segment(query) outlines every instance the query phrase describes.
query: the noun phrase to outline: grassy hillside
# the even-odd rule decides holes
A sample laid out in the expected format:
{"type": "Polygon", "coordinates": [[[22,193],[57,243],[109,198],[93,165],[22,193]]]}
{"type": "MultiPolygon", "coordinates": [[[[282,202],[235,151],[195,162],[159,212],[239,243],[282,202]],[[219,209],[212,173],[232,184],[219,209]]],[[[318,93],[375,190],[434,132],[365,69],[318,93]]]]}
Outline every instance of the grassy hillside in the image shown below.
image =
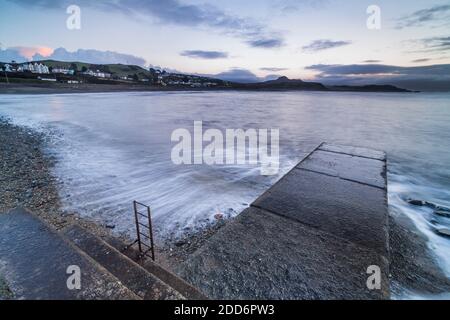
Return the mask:
{"type": "Polygon", "coordinates": [[[136,73],[140,79],[145,78],[152,77],[152,73],[149,71],[141,67],[133,65],[113,64],[104,64],[100,65],[80,62],[66,62],[50,60],[44,60],[35,62],[40,62],[50,67],[57,68],[72,68],[72,66],[76,65],[78,71],[82,71],[83,67],[94,71],[99,70],[103,72],[107,72],[119,77],[126,76],[132,76],[136,73]]]}

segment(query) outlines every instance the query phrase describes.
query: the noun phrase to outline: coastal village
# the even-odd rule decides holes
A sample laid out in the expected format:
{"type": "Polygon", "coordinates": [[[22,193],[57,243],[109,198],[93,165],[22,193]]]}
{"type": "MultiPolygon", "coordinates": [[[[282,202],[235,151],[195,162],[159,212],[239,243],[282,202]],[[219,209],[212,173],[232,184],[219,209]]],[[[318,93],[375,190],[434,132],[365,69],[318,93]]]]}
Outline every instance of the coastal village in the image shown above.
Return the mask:
{"type": "Polygon", "coordinates": [[[183,87],[200,88],[205,87],[209,88],[213,87],[226,85],[225,81],[200,76],[170,73],[160,69],[115,64],[109,65],[100,65],[52,61],[45,61],[18,63],[14,61],[10,63],[0,63],[0,75],[1,81],[12,82],[53,82],[73,84],[91,83],[106,84],[118,84],[122,83],[148,85],[183,87]]]}

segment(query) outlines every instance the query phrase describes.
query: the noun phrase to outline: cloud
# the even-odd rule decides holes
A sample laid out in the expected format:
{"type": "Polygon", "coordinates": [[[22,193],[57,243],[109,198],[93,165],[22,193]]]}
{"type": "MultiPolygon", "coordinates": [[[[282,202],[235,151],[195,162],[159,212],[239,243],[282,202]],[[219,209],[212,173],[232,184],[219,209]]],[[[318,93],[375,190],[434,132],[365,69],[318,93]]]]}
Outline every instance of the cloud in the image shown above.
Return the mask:
{"type": "Polygon", "coordinates": [[[426,9],[419,10],[409,15],[403,17],[399,19],[397,23],[396,28],[401,29],[408,27],[418,27],[422,26],[426,24],[436,24],[436,22],[443,22],[447,25],[450,20],[450,5],[438,5],[433,7],[426,9]]]}
{"type": "Polygon", "coordinates": [[[44,57],[48,57],[52,54],[54,50],[52,48],[46,47],[40,46],[42,47],[13,47],[8,49],[17,50],[20,55],[30,60],[32,59],[34,55],[38,54],[44,57]]]}
{"type": "Polygon", "coordinates": [[[17,62],[23,62],[31,60],[37,54],[43,57],[49,57],[53,53],[53,49],[46,47],[41,46],[39,47],[23,47],[11,47],[4,50],[0,50],[0,61],[9,62],[13,60],[17,62]]]}
{"type": "Polygon", "coordinates": [[[262,80],[250,71],[246,69],[238,68],[234,68],[227,71],[226,71],[215,75],[213,76],[219,79],[233,82],[250,83],[255,82],[259,82],[262,80]]]}
{"type": "Polygon", "coordinates": [[[233,68],[229,70],[218,74],[212,75],[203,75],[227,81],[241,83],[253,83],[266,81],[278,79],[282,75],[276,74],[270,74],[263,77],[259,77],[249,70],[242,68],[233,68]]]}
{"type": "Polygon", "coordinates": [[[425,50],[432,51],[445,51],[450,50],[450,36],[445,36],[443,37],[433,37],[427,38],[420,40],[425,50]]]}
{"type": "Polygon", "coordinates": [[[312,53],[325,50],[344,46],[352,44],[351,43],[351,41],[335,41],[329,40],[323,39],[325,40],[316,40],[307,45],[302,47],[303,51],[307,52],[312,53]]]}
{"type": "Polygon", "coordinates": [[[366,63],[379,63],[382,61],[380,60],[366,60],[362,62],[366,63]]]}
{"type": "MultiPolygon", "coordinates": [[[[113,1],[109,0],[78,0],[77,3],[80,7],[93,7],[100,10],[108,12],[117,12],[134,18],[139,17],[148,17],[156,19],[162,23],[178,25],[190,27],[200,27],[212,29],[228,35],[240,38],[245,42],[254,47],[265,48],[270,48],[277,47],[283,44],[284,40],[281,34],[269,29],[264,23],[260,23],[252,19],[240,17],[226,12],[211,4],[188,4],[178,0],[117,0],[113,1]]],[[[73,0],[63,0],[59,1],[47,0],[8,0],[8,1],[31,8],[31,7],[56,8],[64,8],[73,3],[73,0]]]]}
{"type": "Polygon", "coordinates": [[[306,67],[306,69],[318,72],[316,79],[327,84],[344,84],[353,85],[376,84],[391,84],[414,90],[435,91],[450,91],[450,64],[409,67],[404,67],[392,65],[374,64],[333,65],[318,64],[306,67]]]}
{"type": "Polygon", "coordinates": [[[219,59],[228,58],[228,54],[227,52],[217,51],[213,51],[193,50],[187,50],[180,53],[181,56],[200,59],[219,59]]]}
{"type": "Polygon", "coordinates": [[[261,71],[278,72],[288,70],[288,68],[284,68],[270,67],[264,67],[260,68],[261,71]]]}
{"type": "Polygon", "coordinates": [[[273,8],[281,13],[281,14],[286,15],[300,11],[302,9],[307,8],[320,9],[330,2],[329,0],[276,0],[272,5],[273,8]]]}
{"type": "Polygon", "coordinates": [[[80,49],[73,52],[68,51],[64,48],[53,49],[45,47],[14,47],[4,50],[0,50],[0,61],[7,62],[14,60],[18,62],[23,62],[33,60],[55,60],[71,62],[74,61],[96,64],[115,64],[119,63],[142,66],[146,66],[146,61],[142,58],[127,54],[124,54],[111,51],[102,51],[90,49],[88,50],[80,49]]]}
{"type": "Polygon", "coordinates": [[[251,47],[260,48],[278,48],[284,46],[284,41],[280,38],[262,38],[260,39],[256,39],[247,41],[247,45],[248,43],[251,47]]]}
{"type": "Polygon", "coordinates": [[[80,49],[76,51],[72,52],[68,51],[64,48],[55,49],[52,55],[45,57],[38,55],[34,56],[32,60],[42,60],[43,58],[70,62],[74,61],[85,62],[95,64],[126,64],[131,65],[146,66],[146,60],[142,58],[127,54],[120,53],[112,51],[102,51],[91,49],[80,49]]]}
{"type": "Polygon", "coordinates": [[[427,58],[422,58],[420,59],[416,59],[410,62],[417,63],[427,62],[431,60],[427,58]]]}

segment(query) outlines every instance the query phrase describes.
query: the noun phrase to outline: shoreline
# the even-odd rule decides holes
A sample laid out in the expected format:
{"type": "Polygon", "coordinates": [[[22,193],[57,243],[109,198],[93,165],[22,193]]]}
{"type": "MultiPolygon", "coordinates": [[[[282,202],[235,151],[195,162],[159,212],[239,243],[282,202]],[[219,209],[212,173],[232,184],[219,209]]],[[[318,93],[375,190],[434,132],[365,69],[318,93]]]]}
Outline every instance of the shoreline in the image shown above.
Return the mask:
{"type": "MultiPolygon", "coordinates": [[[[57,230],[73,223],[79,224],[101,238],[107,239],[111,237],[128,244],[131,240],[119,237],[106,227],[81,217],[75,212],[65,212],[58,193],[59,180],[52,176],[51,169],[56,160],[43,151],[50,137],[46,134],[38,133],[29,129],[16,126],[0,117],[0,191],[0,212],[5,212],[20,206],[27,208],[46,221],[57,230]]],[[[389,215],[390,257],[390,276],[392,296],[400,298],[416,295],[421,296],[442,294],[450,291],[450,281],[441,270],[427,244],[427,240],[413,224],[411,220],[404,214],[396,214],[390,211],[389,215]]],[[[223,219],[203,230],[194,230],[179,239],[175,239],[156,246],[157,263],[173,272],[210,237],[227,223],[223,219]]]]}
{"type": "Polygon", "coordinates": [[[387,93],[392,94],[419,93],[412,91],[397,91],[375,90],[333,90],[331,87],[326,90],[315,90],[288,88],[267,88],[235,87],[213,87],[209,88],[187,87],[180,87],[172,86],[166,87],[150,85],[105,84],[79,84],[53,83],[8,83],[0,82],[0,94],[30,94],[34,95],[47,94],[64,94],[87,93],[142,92],[231,92],[235,91],[244,92],[319,92],[324,93],[328,92],[353,93],[387,93]]]}

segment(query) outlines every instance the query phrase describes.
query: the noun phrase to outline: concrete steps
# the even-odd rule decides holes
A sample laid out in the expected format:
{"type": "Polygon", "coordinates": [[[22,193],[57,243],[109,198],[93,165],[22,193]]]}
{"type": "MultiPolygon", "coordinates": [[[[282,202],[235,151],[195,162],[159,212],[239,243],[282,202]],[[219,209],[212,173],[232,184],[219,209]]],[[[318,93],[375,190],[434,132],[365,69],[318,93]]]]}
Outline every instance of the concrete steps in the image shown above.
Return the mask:
{"type": "MultiPolygon", "coordinates": [[[[0,215],[0,275],[5,278],[9,287],[15,294],[14,299],[45,300],[89,300],[93,299],[104,300],[166,300],[205,299],[206,297],[193,287],[155,263],[146,261],[139,264],[132,260],[135,253],[132,249],[127,252],[128,256],[124,254],[117,248],[101,239],[79,225],[71,225],[57,232],[31,213],[21,209],[17,209],[0,215]],[[67,280],[70,275],[66,273],[68,266],[78,266],[81,271],[81,290],[68,290],[67,285],[67,280]]],[[[118,241],[115,246],[120,246],[118,241]]]]}
{"type": "Polygon", "coordinates": [[[14,294],[13,299],[42,300],[136,300],[141,298],[120,282],[117,278],[64,237],[59,234],[34,215],[22,209],[17,209],[0,215],[0,273],[6,281],[8,286],[14,294]],[[70,290],[67,285],[67,280],[70,275],[67,271],[68,266],[78,266],[81,271],[81,290],[70,290]]]}
{"type": "Polygon", "coordinates": [[[125,249],[123,243],[115,238],[109,238],[104,240],[111,246],[125,255],[129,258],[137,263],[143,268],[174,289],[183,295],[186,299],[191,300],[206,300],[209,298],[206,296],[196,288],[179,277],[173,273],[167,270],[162,267],[157,263],[149,259],[143,260],[139,258],[139,251],[132,248],[125,249]]]}
{"type": "Polygon", "coordinates": [[[83,228],[77,225],[72,225],[62,231],[64,235],[96,261],[103,266],[123,283],[140,297],[144,299],[155,300],[205,299],[206,297],[187,283],[155,263],[150,261],[143,262],[139,264],[133,260],[136,258],[135,252],[128,250],[128,256],[124,253],[120,252],[120,248],[115,247],[92,234],[83,228]]]}

